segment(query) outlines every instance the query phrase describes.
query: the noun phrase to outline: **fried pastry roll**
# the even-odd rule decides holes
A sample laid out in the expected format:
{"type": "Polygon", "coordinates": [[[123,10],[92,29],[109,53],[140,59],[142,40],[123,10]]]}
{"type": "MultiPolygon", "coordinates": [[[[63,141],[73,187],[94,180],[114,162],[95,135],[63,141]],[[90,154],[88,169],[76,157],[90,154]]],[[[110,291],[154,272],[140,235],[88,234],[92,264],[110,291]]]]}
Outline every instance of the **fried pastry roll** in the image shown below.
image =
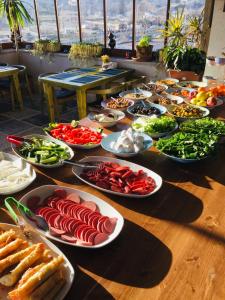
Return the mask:
{"type": "Polygon", "coordinates": [[[0,248],[0,259],[8,255],[15,250],[21,245],[25,242],[22,239],[18,238],[14,240],[7,244],[2,248],[0,248]]]}
{"type": "Polygon", "coordinates": [[[9,299],[14,300],[27,300],[33,291],[40,285],[57,270],[62,263],[63,263],[64,259],[62,256],[58,256],[48,263],[47,263],[37,272],[32,276],[22,285],[9,293],[9,299]]]}
{"type": "Polygon", "coordinates": [[[25,249],[15,253],[1,260],[0,261],[0,273],[2,272],[9,267],[17,263],[18,263],[24,258],[28,255],[35,249],[36,245],[31,245],[33,246],[30,246],[25,249]]]}
{"type": "Polygon", "coordinates": [[[8,274],[7,274],[0,278],[0,284],[1,284],[8,287],[13,286],[18,280],[21,274],[22,273],[28,269],[26,268],[28,268],[34,264],[34,262],[38,260],[41,256],[44,250],[44,244],[40,243],[38,244],[37,244],[35,249],[27,256],[21,260],[19,264],[8,274]]]}

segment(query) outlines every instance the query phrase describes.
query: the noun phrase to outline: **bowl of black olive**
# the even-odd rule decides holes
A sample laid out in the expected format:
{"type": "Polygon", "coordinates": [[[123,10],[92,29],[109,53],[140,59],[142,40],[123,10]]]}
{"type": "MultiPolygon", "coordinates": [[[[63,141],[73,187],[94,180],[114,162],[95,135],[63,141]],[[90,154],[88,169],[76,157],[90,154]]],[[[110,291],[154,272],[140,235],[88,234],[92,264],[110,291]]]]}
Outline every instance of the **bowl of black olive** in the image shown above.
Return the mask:
{"type": "Polygon", "coordinates": [[[157,104],[141,101],[142,102],[137,102],[133,105],[128,108],[127,111],[130,114],[135,117],[141,116],[145,116],[149,117],[154,115],[159,116],[166,113],[167,109],[164,106],[157,104]]]}

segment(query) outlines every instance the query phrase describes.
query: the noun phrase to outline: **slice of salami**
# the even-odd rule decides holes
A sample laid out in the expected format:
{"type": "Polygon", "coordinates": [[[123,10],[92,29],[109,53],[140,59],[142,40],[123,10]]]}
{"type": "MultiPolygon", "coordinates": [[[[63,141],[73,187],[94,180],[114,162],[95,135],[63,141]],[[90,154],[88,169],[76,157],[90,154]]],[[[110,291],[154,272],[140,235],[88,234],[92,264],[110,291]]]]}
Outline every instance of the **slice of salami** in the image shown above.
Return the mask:
{"type": "Polygon", "coordinates": [[[54,189],[53,195],[54,195],[62,199],[66,198],[67,194],[66,190],[62,189],[56,189],[55,191],[54,189]]]}
{"type": "Polygon", "coordinates": [[[50,234],[52,234],[54,236],[60,236],[66,233],[65,231],[52,227],[49,227],[50,234]]]}
{"type": "Polygon", "coordinates": [[[97,205],[92,201],[83,201],[81,204],[81,205],[90,209],[90,210],[95,211],[97,210],[97,205]]]}
{"type": "Polygon", "coordinates": [[[108,239],[108,235],[104,233],[98,233],[94,238],[94,245],[97,245],[102,243],[108,239]]]}
{"type": "Polygon", "coordinates": [[[94,243],[94,239],[98,233],[98,231],[96,231],[92,233],[88,236],[88,242],[92,243],[93,244],[94,243]]]}
{"type": "Polygon", "coordinates": [[[58,215],[55,219],[54,222],[54,226],[52,226],[56,228],[59,229],[59,224],[62,217],[60,216],[62,215],[58,215]]]}
{"type": "Polygon", "coordinates": [[[79,195],[76,194],[76,193],[72,193],[68,195],[67,194],[66,199],[74,202],[79,204],[80,203],[80,199],[79,195]]]}
{"type": "Polygon", "coordinates": [[[74,236],[68,235],[62,234],[64,235],[61,235],[62,240],[67,241],[67,242],[75,244],[77,241],[77,240],[74,236]]]}

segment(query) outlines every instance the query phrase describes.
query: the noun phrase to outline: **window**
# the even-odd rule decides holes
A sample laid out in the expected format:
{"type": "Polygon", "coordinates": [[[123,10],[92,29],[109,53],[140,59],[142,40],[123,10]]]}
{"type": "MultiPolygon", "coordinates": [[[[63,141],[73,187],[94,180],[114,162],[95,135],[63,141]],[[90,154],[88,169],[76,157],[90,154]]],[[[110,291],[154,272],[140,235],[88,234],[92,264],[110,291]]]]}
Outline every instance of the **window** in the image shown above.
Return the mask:
{"type": "Polygon", "coordinates": [[[161,49],[164,45],[164,39],[160,38],[160,34],[159,29],[163,29],[166,21],[167,0],[138,0],[136,6],[136,43],[144,36],[149,35],[152,39],[151,43],[154,47],[154,50],[161,49]]]}
{"type": "Polygon", "coordinates": [[[186,16],[189,15],[200,15],[205,6],[205,0],[191,0],[193,1],[187,0],[171,0],[171,13],[173,13],[178,9],[184,9],[184,12],[186,16]]]}
{"type": "Polygon", "coordinates": [[[62,44],[67,45],[79,41],[79,31],[78,20],[77,5],[77,1],[75,0],[58,0],[57,3],[58,15],[58,19],[60,36],[60,40],[62,44]]]}
{"type": "Polygon", "coordinates": [[[21,28],[22,40],[26,42],[33,42],[38,39],[38,36],[36,22],[35,18],[34,1],[32,0],[27,0],[22,2],[28,12],[32,18],[33,19],[33,23],[32,24],[28,23],[27,22],[23,28],[21,28]]]}
{"type": "Polygon", "coordinates": [[[121,49],[132,49],[132,30],[133,8],[133,1],[131,0],[107,0],[106,3],[107,27],[107,31],[111,31],[115,34],[116,42],[116,47],[114,48],[121,49]]]}
{"type": "Polygon", "coordinates": [[[57,40],[57,32],[56,21],[54,4],[54,0],[47,0],[49,1],[43,0],[36,0],[37,4],[38,16],[39,23],[40,35],[41,39],[46,39],[57,40]]]}
{"type": "Polygon", "coordinates": [[[82,41],[89,42],[99,42],[103,44],[104,40],[104,36],[103,7],[103,1],[101,0],[81,0],[80,3],[81,25],[82,37],[82,41]]]}
{"type": "Polygon", "coordinates": [[[9,42],[10,42],[10,34],[11,36],[8,24],[6,17],[2,17],[4,18],[0,18],[0,30],[1,28],[0,35],[0,43],[9,42]]]}

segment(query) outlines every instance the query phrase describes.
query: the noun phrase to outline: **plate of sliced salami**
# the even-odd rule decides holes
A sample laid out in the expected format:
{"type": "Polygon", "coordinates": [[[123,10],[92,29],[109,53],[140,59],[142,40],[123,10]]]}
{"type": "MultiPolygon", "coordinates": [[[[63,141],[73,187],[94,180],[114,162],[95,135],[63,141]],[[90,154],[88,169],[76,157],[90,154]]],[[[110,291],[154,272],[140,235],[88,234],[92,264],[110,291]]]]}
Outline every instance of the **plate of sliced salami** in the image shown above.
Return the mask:
{"type": "MultiPolygon", "coordinates": [[[[94,195],[78,190],[66,187],[54,185],[44,185],[32,190],[22,197],[20,201],[31,209],[35,214],[40,216],[45,219],[49,227],[48,232],[38,228],[36,229],[48,238],[67,244],[78,247],[93,248],[100,248],[112,242],[120,233],[124,224],[124,220],[121,214],[109,204],[94,195]]],[[[32,221],[32,218],[27,218],[27,220],[32,226],[36,226],[36,223],[32,221]]]]}
{"type": "Polygon", "coordinates": [[[148,197],[157,192],[161,188],[162,184],[162,180],[161,176],[151,170],[144,167],[128,161],[123,160],[110,157],[94,156],[90,156],[84,158],[79,161],[81,163],[93,163],[99,165],[94,169],[87,169],[79,167],[74,166],[72,170],[75,176],[87,184],[91,186],[104,192],[126,197],[137,198],[143,198],[148,197]]]}

